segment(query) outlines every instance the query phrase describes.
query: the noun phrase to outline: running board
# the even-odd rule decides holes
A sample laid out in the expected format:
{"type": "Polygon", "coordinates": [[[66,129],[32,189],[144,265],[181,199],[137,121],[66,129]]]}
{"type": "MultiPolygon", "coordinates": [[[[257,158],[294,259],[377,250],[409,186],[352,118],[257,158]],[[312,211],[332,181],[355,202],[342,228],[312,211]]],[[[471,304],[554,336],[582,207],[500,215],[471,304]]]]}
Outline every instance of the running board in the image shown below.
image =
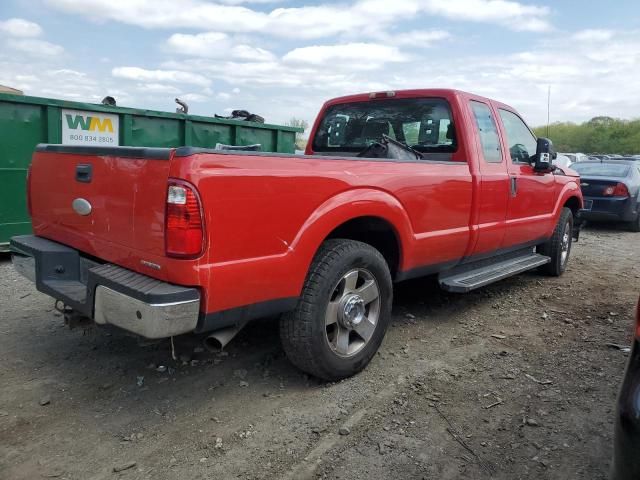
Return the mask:
{"type": "Polygon", "coordinates": [[[439,276],[439,283],[442,288],[447,291],[459,293],[464,293],[484,286],[514,275],[545,265],[551,261],[549,257],[528,251],[526,254],[507,259],[500,259],[493,263],[488,264],[484,263],[475,268],[471,265],[465,271],[455,270],[447,272],[442,272],[439,276]]]}

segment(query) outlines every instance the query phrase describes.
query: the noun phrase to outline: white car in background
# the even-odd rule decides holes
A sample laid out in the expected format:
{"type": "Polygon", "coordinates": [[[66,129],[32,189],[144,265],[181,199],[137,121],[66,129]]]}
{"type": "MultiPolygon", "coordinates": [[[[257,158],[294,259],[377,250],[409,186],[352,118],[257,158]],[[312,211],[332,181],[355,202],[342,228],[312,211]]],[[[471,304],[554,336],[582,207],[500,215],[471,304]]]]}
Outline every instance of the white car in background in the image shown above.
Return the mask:
{"type": "Polygon", "coordinates": [[[572,163],[576,163],[574,161],[573,162],[569,156],[570,155],[558,153],[556,159],[553,160],[553,164],[558,167],[569,167],[572,163]]]}
{"type": "Polygon", "coordinates": [[[560,153],[557,155],[561,155],[569,158],[571,163],[574,163],[589,160],[589,156],[585,154],[581,153],[560,153]]]}

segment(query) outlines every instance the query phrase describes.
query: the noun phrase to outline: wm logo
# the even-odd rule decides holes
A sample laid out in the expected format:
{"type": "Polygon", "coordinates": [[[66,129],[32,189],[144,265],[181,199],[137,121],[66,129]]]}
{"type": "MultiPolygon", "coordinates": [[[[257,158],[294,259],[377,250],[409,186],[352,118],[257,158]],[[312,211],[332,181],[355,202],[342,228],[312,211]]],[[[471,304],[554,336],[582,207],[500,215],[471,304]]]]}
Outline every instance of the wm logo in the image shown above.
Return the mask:
{"type": "Polygon", "coordinates": [[[98,117],[66,114],[65,115],[68,127],[74,130],[80,129],[86,131],[96,131],[113,133],[114,131],[111,120],[107,118],[102,119],[98,117]]]}

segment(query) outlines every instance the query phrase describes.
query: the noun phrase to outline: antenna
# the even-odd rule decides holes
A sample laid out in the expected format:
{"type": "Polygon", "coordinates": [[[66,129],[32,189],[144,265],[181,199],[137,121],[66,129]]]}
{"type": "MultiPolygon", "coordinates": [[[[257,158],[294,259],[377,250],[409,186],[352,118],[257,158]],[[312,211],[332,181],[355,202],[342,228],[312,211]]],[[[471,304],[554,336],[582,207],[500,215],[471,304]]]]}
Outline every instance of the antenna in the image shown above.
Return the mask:
{"type": "Polygon", "coordinates": [[[546,134],[547,138],[549,137],[550,123],[550,104],[551,88],[549,84],[548,88],[548,92],[547,111],[547,125],[546,134]]]}

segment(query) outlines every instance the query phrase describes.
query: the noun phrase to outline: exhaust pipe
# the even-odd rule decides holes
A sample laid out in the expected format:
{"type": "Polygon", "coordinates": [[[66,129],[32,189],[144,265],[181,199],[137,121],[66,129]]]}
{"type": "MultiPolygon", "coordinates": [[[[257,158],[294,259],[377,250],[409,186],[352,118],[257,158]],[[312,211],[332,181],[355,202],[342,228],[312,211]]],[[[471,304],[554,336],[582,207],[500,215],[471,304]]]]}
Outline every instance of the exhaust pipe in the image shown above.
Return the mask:
{"type": "Polygon", "coordinates": [[[205,348],[211,352],[219,352],[235,337],[242,327],[232,326],[215,331],[205,338],[204,343],[205,348]]]}

